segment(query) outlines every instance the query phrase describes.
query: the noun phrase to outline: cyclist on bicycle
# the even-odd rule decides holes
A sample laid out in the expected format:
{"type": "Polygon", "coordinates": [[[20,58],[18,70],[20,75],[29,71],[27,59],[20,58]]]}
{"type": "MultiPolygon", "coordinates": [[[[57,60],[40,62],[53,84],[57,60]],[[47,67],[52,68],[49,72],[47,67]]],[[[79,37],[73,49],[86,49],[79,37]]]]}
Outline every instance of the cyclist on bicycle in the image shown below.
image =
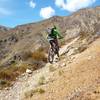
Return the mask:
{"type": "Polygon", "coordinates": [[[53,47],[53,43],[55,43],[57,47],[58,51],[57,49],[57,55],[59,58],[59,51],[58,38],[57,38],[58,36],[60,40],[61,39],[63,38],[58,30],[56,26],[55,25],[52,29],[48,28],[48,33],[49,33],[47,37],[48,40],[51,46],[52,49],[53,47]]]}

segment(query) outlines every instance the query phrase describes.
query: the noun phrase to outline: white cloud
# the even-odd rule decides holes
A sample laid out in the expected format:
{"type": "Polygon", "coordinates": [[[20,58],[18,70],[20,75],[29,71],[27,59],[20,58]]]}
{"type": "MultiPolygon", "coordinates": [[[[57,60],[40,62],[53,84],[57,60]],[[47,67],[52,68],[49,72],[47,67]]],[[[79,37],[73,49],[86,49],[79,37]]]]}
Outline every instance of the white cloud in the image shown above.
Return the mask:
{"type": "Polygon", "coordinates": [[[36,4],[37,3],[33,2],[33,0],[29,0],[31,1],[29,3],[30,7],[35,8],[36,4]]]}
{"type": "Polygon", "coordinates": [[[48,6],[49,7],[41,8],[40,12],[40,16],[44,18],[49,18],[53,16],[54,14],[55,16],[55,11],[52,7],[48,6]]]}
{"type": "Polygon", "coordinates": [[[88,7],[89,6],[93,4],[96,0],[55,0],[55,2],[56,6],[57,6],[64,9],[65,10],[72,12],[74,12],[82,8],[88,7]]]}
{"type": "Polygon", "coordinates": [[[55,4],[59,7],[63,7],[65,4],[64,5],[64,0],[55,0],[55,4]]]}

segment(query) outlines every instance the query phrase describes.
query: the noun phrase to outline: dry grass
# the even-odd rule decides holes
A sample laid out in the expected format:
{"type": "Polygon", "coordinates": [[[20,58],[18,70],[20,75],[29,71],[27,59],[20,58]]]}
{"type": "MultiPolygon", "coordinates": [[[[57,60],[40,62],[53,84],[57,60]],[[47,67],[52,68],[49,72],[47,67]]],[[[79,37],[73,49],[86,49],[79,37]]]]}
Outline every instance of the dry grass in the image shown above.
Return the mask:
{"type": "Polygon", "coordinates": [[[25,95],[25,99],[26,98],[32,97],[34,94],[38,93],[41,94],[45,93],[45,90],[41,88],[36,88],[36,89],[29,91],[24,94],[25,95]]]}
{"type": "Polygon", "coordinates": [[[66,44],[66,43],[65,39],[61,39],[60,41],[59,39],[59,45],[60,47],[66,44]]]}
{"type": "Polygon", "coordinates": [[[12,85],[10,81],[6,80],[4,80],[0,79],[0,89],[3,89],[4,87],[11,86],[12,85]]]}
{"type": "Polygon", "coordinates": [[[40,61],[47,62],[47,58],[43,49],[41,48],[39,48],[39,49],[32,53],[32,56],[33,60],[40,61]]]}
{"type": "Polygon", "coordinates": [[[43,85],[45,82],[45,77],[43,76],[41,76],[38,81],[39,86],[40,85],[43,85]]]}
{"type": "MultiPolygon", "coordinates": [[[[9,67],[5,68],[2,68],[0,71],[0,88],[4,88],[11,85],[14,80],[15,82],[16,78],[17,77],[23,73],[26,72],[26,69],[31,69],[33,71],[38,69],[42,66],[41,65],[36,63],[36,65],[34,62],[34,64],[30,66],[31,65],[26,64],[22,64],[18,66],[19,65],[15,64],[17,65],[13,64],[9,67]]],[[[44,77],[41,77],[39,81],[39,84],[43,84],[43,83],[45,79],[44,77]]]]}
{"type": "Polygon", "coordinates": [[[58,75],[59,73],[59,76],[63,75],[64,71],[63,70],[59,70],[58,75]]]}
{"type": "Polygon", "coordinates": [[[49,66],[49,71],[52,72],[56,70],[57,69],[53,66],[49,66]]]}
{"type": "Polygon", "coordinates": [[[27,67],[26,65],[22,65],[18,66],[11,66],[0,71],[0,79],[13,80],[15,80],[15,76],[16,77],[22,73],[26,71],[27,67]]]}
{"type": "Polygon", "coordinates": [[[24,65],[16,66],[14,65],[7,68],[2,69],[0,72],[0,81],[1,79],[0,85],[2,88],[8,86],[10,86],[13,80],[14,82],[16,80],[16,76],[17,77],[21,74],[25,72],[28,67],[27,65],[23,64],[24,65]]]}
{"type": "MultiPolygon", "coordinates": [[[[13,63],[9,66],[5,68],[6,67],[2,67],[2,69],[0,71],[0,87],[3,87],[10,86],[13,80],[14,82],[16,80],[16,76],[17,77],[23,73],[27,71],[25,70],[28,69],[28,68],[32,70],[33,71],[38,69],[43,66],[42,65],[41,63],[37,63],[40,61],[47,62],[47,57],[46,59],[45,53],[43,48],[39,48],[39,49],[32,53],[29,53],[29,57],[30,57],[34,60],[32,61],[37,61],[35,63],[31,65],[31,66],[27,64],[23,64],[22,62],[22,64],[18,66],[17,63],[13,62],[15,63],[13,63]]],[[[44,83],[41,81],[43,80],[44,82],[44,80],[42,77],[41,80],[40,84],[44,83]]]]}

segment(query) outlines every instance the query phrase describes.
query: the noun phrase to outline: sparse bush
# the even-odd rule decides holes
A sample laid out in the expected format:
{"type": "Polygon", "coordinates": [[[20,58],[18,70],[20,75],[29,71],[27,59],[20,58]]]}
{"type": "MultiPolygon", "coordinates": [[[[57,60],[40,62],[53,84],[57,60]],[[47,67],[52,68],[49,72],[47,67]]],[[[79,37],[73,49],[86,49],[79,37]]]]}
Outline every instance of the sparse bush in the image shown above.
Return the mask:
{"type": "Polygon", "coordinates": [[[43,52],[42,48],[39,48],[39,49],[34,52],[33,51],[32,57],[34,60],[39,61],[47,62],[47,58],[46,57],[45,52],[43,52]]]}
{"type": "Polygon", "coordinates": [[[2,87],[10,86],[11,85],[10,81],[4,80],[0,80],[0,89],[4,88],[2,87]]]}
{"type": "Polygon", "coordinates": [[[24,72],[25,72],[28,67],[28,66],[24,64],[25,65],[15,66],[11,66],[7,68],[2,69],[0,72],[0,80],[2,80],[4,81],[1,81],[2,85],[0,86],[6,87],[4,86],[8,86],[12,83],[11,82],[16,80],[16,76],[17,77],[24,72]],[[4,83],[5,84],[3,84],[3,83],[4,83]]]}
{"type": "Polygon", "coordinates": [[[45,77],[43,76],[42,75],[39,79],[38,83],[39,85],[43,85],[45,82],[45,77]]]}
{"type": "Polygon", "coordinates": [[[37,89],[29,91],[25,93],[25,97],[27,98],[31,97],[36,93],[42,94],[45,93],[45,90],[41,88],[37,88],[37,89]]]}
{"type": "MultiPolygon", "coordinates": [[[[2,69],[0,70],[0,80],[4,80],[5,81],[5,84],[0,85],[0,88],[2,86],[3,87],[9,86],[9,84],[11,84],[11,82],[16,80],[16,77],[17,77],[23,73],[26,72],[26,69],[31,69],[33,72],[34,70],[38,69],[43,66],[41,63],[39,63],[38,62],[33,64],[31,66],[27,64],[22,64],[18,66],[17,64],[13,64],[10,66],[9,67],[5,68],[2,67],[2,69]],[[8,84],[8,83],[10,83],[8,84]]],[[[40,77],[40,79],[39,79],[39,84],[41,84],[41,85],[44,84],[44,80],[46,79],[43,76],[42,77],[40,77]]]]}
{"type": "Polygon", "coordinates": [[[37,61],[35,62],[32,63],[34,64],[28,65],[28,68],[33,71],[38,69],[42,67],[43,67],[42,63],[37,61]]]}
{"type": "Polygon", "coordinates": [[[80,53],[84,51],[86,48],[87,50],[87,46],[85,45],[81,45],[83,46],[78,47],[78,52],[80,53]]]}
{"type": "MultiPolygon", "coordinates": [[[[0,78],[1,80],[5,80],[5,84],[2,84],[2,87],[4,85],[5,86],[9,85],[11,82],[16,80],[16,76],[17,77],[23,73],[27,71],[25,70],[28,69],[28,68],[32,70],[35,70],[40,68],[44,65],[43,62],[47,62],[47,59],[44,52],[43,51],[44,49],[43,48],[39,48],[38,50],[33,53],[32,52],[28,52],[27,51],[26,56],[23,57],[28,58],[32,58],[33,62],[31,66],[27,64],[22,64],[18,66],[16,62],[14,61],[16,60],[12,60],[11,62],[11,66],[10,64],[9,66],[5,68],[5,67],[0,70],[0,78]]],[[[45,79],[43,77],[39,80],[41,80],[39,84],[43,84],[45,79]]]]}
{"type": "Polygon", "coordinates": [[[8,82],[4,80],[0,80],[0,85],[4,85],[8,82]]]}
{"type": "Polygon", "coordinates": [[[32,97],[34,93],[33,90],[29,91],[24,93],[26,99],[27,98],[32,97]]]}
{"type": "Polygon", "coordinates": [[[60,77],[64,72],[63,70],[59,70],[59,73],[58,73],[60,77]]]}
{"type": "Polygon", "coordinates": [[[63,39],[59,41],[61,42],[59,43],[61,47],[62,46],[66,44],[66,43],[67,42],[63,39]]]}
{"type": "Polygon", "coordinates": [[[25,51],[21,52],[20,56],[21,54],[21,59],[25,61],[32,57],[32,52],[30,51],[25,51]]]}
{"type": "Polygon", "coordinates": [[[28,67],[28,65],[24,64],[20,64],[22,65],[18,66],[18,69],[19,73],[24,73],[28,67]]]}
{"type": "Polygon", "coordinates": [[[84,32],[81,32],[80,35],[80,39],[82,39],[86,38],[89,34],[84,32]]]}
{"type": "Polygon", "coordinates": [[[53,66],[49,66],[49,71],[51,72],[55,71],[55,68],[53,66]]]}
{"type": "Polygon", "coordinates": [[[36,93],[40,93],[41,94],[45,92],[45,90],[41,88],[38,88],[34,90],[31,92],[36,93]]]}
{"type": "Polygon", "coordinates": [[[15,63],[16,65],[16,61],[14,60],[10,61],[10,63],[14,65],[15,63]]]}
{"type": "Polygon", "coordinates": [[[38,91],[37,92],[41,94],[45,92],[45,90],[41,88],[40,88],[36,90],[38,91]]]}
{"type": "Polygon", "coordinates": [[[15,73],[17,69],[15,66],[14,68],[10,67],[13,69],[8,68],[4,69],[5,70],[0,71],[0,79],[9,80],[14,80],[16,75],[15,73]]]}

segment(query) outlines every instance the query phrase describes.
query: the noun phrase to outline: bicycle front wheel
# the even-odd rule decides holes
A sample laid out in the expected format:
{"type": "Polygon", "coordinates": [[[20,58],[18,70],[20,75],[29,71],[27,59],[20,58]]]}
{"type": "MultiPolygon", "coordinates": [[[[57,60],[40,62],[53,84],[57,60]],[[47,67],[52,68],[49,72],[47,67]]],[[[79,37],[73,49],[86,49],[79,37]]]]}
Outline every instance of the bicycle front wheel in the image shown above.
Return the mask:
{"type": "Polygon", "coordinates": [[[54,54],[55,54],[53,50],[50,48],[48,54],[48,62],[53,63],[54,58],[54,54]]]}

